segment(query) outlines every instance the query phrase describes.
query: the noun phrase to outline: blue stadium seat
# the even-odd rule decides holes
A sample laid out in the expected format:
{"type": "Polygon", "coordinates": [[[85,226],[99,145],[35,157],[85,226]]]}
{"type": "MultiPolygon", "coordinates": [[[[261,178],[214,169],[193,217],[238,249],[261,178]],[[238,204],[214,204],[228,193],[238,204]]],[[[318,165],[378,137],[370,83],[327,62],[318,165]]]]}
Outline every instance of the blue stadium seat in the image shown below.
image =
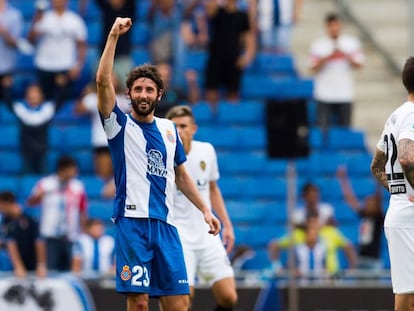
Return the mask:
{"type": "Polygon", "coordinates": [[[102,24],[100,20],[89,20],[87,24],[86,23],[88,32],[87,42],[89,46],[99,46],[101,42],[102,38],[102,24]]]}
{"type": "Polygon", "coordinates": [[[266,247],[269,242],[276,237],[278,237],[285,233],[286,230],[284,226],[277,226],[273,224],[249,224],[247,225],[243,224],[234,226],[236,240],[238,245],[248,245],[254,249],[266,247]]]}
{"type": "Polygon", "coordinates": [[[327,136],[327,147],[335,151],[365,151],[367,150],[365,142],[365,136],[363,131],[359,130],[342,127],[333,127],[328,130],[327,136]]]}
{"type": "Polygon", "coordinates": [[[278,78],[256,74],[245,74],[242,79],[241,84],[241,93],[243,98],[252,99],[278,98],[279,99],[306,98],[311,98],[313,95],[313,80],[309,79],[285,78],[278,78]]]}
{"type": "Polygon", "coordinates": [[[200,126],[194,137],[198,140],[210,142],[218,151],[227,150],[233,150],[238,147],[240,142],[239,139],[239,135],[236,129],[228,127],[206,126],[200,126]]]}
{"type": "Polygon", "coordinates": [[[361,178],[355,178],[351,180],[351,183],[356,196],[361,200],[362,200],[367,196],[369,196],[375,194],[378,185],[374,177],[370,176],[369,177],[361,178]]]}
{"type": "Polygon", "coordinates": [[[131,40],[132,38],[132,43],[134,46],[145,47],[148,43],[150,39],[150,32],[149,28],[148,23],[142,22],[138,22],[137,24],[136,22],[132,28],[132,35],[131,40]]]}
{"type": "Polygon", "coordinates": [[[193,69],[199,72],[203,72],[206,63],[207,57],[208,56],[206,51],[202,50],[190,50],[186,53],[184,69],[193,69]]]}
{"type": "Polygon", "coordinates": [[[266,164],[265,165],[265,169],[268,173],[273,175],[277,177],[285,177],[287,173],[288,164],[288,160],[286,159],[278,158],[280,159],[267,158],[266,164]]]}
{"type": "Polygon", "coordinates": [[[262,270],[269,267],[271,263],[268,254],[267,250],[264,246],[260,248],[253,249],[255,253],[253,257],[249,259],[243,264],[242,269],[245,270],[262,270]]]}
{"type": "Polygon", "coordinates": [[[341,188],[338,180],[334,177],[315,177],[314,181],[320,188],[321,197],[324,201],[328,201],[330,202],[343,200],[343,196],[341,188]]]}
{"type": "Polygon", "coordinates": [[[333,208],[334,206],[335,212],[335,218],[338,222],[340,228],[342,224],[347,223],[357,223],[359,220],[357,213],[346,203],[342,200],[338,201],[332,203],[333,208]]]}
{"type": "Polygon", "coordinates": [[[238,153],[230,152],[228,153],[221,153],[218,157],[220,171],[222,175],[245,175],[245,176],[258,174],[259,175],[265,174],[267,173],[265,165],[266,163],[266,158],[263,154],[245,153],[238,153]]]}
{"type": "Polygon", "coordinates": [[[220,187],[223,196],[225,200],[229,200],[237,198],[239,198],[241,193],[244,191],[243,184],[243,179],[238,178],[234,177],[223,177],[219,179],[218,183],[220,187]]]}
{"type": "Polygon", "coordinates": [[[64,137],[65,141],[64,142],[67,146],[72,152],[78,149],[91,149],[91,129],[90,125],[74,125],[72,126],[66,126],[64,130],[64,137]]]}
{"type": "Polygon", "coordinates": [[[296,77],[297,73],[296,72],[293,55],[289,54],[283,54],[268,52],[259,52],[256,56],[253,63],[249,66],[247,70],[263,74],[296,77]]]}
{"type": "Polygon", "coordinates": [[[19,196],[22,200],[26,200],[27,199],[36,183],[43,177],[45,176],[41,175],[36,175],[30,174],[28,175],[22,175],[20,179],[20,187],[19,196]]]}
{"type": "Polygon", "coordinates": [[[266,150],[267,144],[267,133],[265,127],[262,125],[257,125],[255,126],[243,126],[238,129],[239,141],[240,139],[239,149],[243,151],[261,151],[266,150]]]}
{"type": "Polygon", "coordinates": [[[14,193],[17,197],[19,195],[20,187],[20,180],[18,176],[14,176],[6,173],[2,173],[0,176],[0,191],[10,191],[14,193]]]}
{"type": "Polygon", "coordinates": [[[323,134],[320,128],[318,127],[310,127],[309,136],[309,144],[311,149],[314,150],[319,150],[323,148],[324,146],[324,141],[323,134]]]}
{"type": "Polygon", "coordinates": [[[309,157],[309,168],[314,176],[320,176],[331,177],[336,176],[337,170],[339,166],[344,165],[346,161],[345,157],[341,154],[337,152],[313,152],[309,157]]]}
{"type": "Polygon", "coordinates": [[[20,146],[19,134],[20,130],[18,124],[0,124],[0,131],[2,134],[2,138],[0,141],[0,150],[17,150],[20,146]]]}
{"type": "Polygon", "coordinates": [[[133,62],[135,66],[150,62],[150,57],[149,52],[145,49],[134,49],[132,53],[133,62]]]}
{"type": "Polygon", "coordinates": [[[90,200],[95,200],[102,199],[102,194],[101,196],[102,189],[104,185],[104,181],[100,178],[94,175],[83,175],[79,177],[81,178],[80,179],[84,184],[89,201],[90,200]]]}
{"type": "Polygon", "coordinates": [[[14,113],[9,110],[4,104],[3,102],[0,102],[0,123],[3,126],[10,123],[12,125],[17,123],[18,121],[18,120],[14,113]]]}
{"type": "Polygon", "coordinates": [[[371,164],[372,158],[372,154],[368,152],[362,152],[354,153],[354,152],[346,155],[346,166],[347,172],[350,178],[359,177],[366,177],[371,176],[370,166],[371,164]]]}
{"type": "Polygon", "coordinates": [[[240,194],[240,196],[251,199],[268,199],[275,200],[279,199],[284,200],[286,199],[287,191],[287,184],[285,178],[280,178],[263,176],[258,178],[254,176],[245,179],[244,184],[244,188],[240,194]]]}
{"type": "Polygon", "coordinates": [[[234,225],[239,224],[247,224],[260,223],[266,220],[266,216],[264,209],[257,206],[254,201],[229,200],[226,203],[226,208],[228,212],[230,218],[234,225]]]}
{"type": "Polygon", "coordinates": [[[86,149],[88,150],[78,150],[73,152],[72,155],[77,162],[79,167],[80,173],[81,175],[85,174],[89,175],[94,173],[94,164],[93,153],[91,149],[86,149]]]}
{"type": "Polygon", "coordinates": [[[137,1],[137,3],[135,15],[136,16],[138,20],[142,20],[143,21],[147,19],[149,11],[150,11],[151,1],[149,0],[143,0],[141,1],[137,1]]]}
{"type": "Polygon", "coordinates": [[[245,101],[233,102],[229,102],[223,101],[219,102],[218,107],[217,121],[218,121],[226,125],[230,125],[261,124],[264,122],[264,104],[260,101],[249,101],[245,101]]]}
{"type": "Polygon", "coordinates": [[[197,124],[200,126],[209,125],[213,120],[213,115],[212,111],[211,106],[210,104],[206,102],[201,101],[191,106],[193,114],[197,124]]]}
{"type": "Polygon", "coordinates": [[[111,200],[106,200],[102,199],[98,200],[96,199],[92,199],[94,200],[89,200],[88,205],[88,217],[90,218],[94,218],[102,220],[105,223],[109,223],[111,220],[113,205],[113,201],[111,200]]]}
{"type": "Polygon", "coordinates": [[[31,20],[35,11],[35,8],[34,1],[20,0],[15,0],[12,2],[15,7],[22,13],[24,21],[25,20],[31,20]]]}

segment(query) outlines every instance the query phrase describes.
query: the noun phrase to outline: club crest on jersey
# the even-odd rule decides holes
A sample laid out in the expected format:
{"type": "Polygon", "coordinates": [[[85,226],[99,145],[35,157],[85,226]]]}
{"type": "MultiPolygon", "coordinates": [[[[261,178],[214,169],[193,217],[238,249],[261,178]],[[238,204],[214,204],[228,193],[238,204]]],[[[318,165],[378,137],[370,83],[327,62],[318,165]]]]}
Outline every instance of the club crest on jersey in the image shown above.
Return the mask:
{"type": "Polygon", "coordinates": [[[200,164],[200,167],[204,172],[206,168],[206,162],[204,161],[200,161],[199,166],[200,164]]]}
{"type": "Polygon", "coordinates": [[[171,143],[175,143],[175,138],[173,134],[170,130],[167,130],[166,136],[167,134],[167,138],[171,143]]]}
{"type": "Polygon", "coordinates": [[[131,273],[130,269],[128,265],[124,265],[120,274],[120,278],[124,281],[128,281],[131,277],[131,273]]]}

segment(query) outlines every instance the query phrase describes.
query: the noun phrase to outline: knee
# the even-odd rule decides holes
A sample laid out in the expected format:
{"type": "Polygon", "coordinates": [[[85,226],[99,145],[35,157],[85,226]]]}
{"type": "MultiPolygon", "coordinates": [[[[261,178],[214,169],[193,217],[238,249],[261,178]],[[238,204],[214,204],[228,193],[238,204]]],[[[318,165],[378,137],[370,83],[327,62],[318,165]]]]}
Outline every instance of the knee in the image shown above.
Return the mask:
{"type": "Polygon", "coordinates": [[[217,304],[225,308],[233,308],[237,303],[238,299],[237,292],[235,291],[230,291],[223,295],[222,296],[217,298],[217,304]]]}
{"type": "Polygon", "coordinates": [[[127,310],[145,311],[149,309],[148,308],[149,299],[147,295],[140,294],[138,295],[131,294],[133,295],[128,295],[127,300],[127,310]]]}

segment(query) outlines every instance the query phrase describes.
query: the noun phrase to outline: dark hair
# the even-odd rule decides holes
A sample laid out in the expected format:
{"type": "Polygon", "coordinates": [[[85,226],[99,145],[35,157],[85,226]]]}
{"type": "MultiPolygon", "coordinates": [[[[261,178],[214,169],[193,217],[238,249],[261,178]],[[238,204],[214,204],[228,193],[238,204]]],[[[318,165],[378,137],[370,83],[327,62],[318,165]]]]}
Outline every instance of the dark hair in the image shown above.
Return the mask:
{"type": "Polygon", "coordinates": [[[332,22],[340,21],[340,18],[338,14],[334,13],[328,13],[325,17],[325,23],[328,24],[332,22]]]}
{"type": "Polygon", "coordinates": [[[56,164],[56,170],[59,171],[60,171],[67,168],[73,167],[77,167],[77,162],[71,157],[67,155],[62,155],[64,156],[59,157],[56,164]]]}
{"type": "Polygon", "coordinates": [[[314,190],[319,191],[319,187],[317,185],[310,182],[308,182],[304,184],[302,188],[302,194],[304,194],[308,192],[310,190],[314,190]]]}
{"type": "Polygon", "coordinates": [[[168,110],[165,116],[165,118],[170,119],[178,117],[185,117],[187,116],[194,120],[194,116],[190,107],[186,105],[177,105],[175,106],[174,106],[168,110]]]}
{"type": "Polygon", "coordinates": [[[0,201],[3,202],[13,203],[16,202],[16,197],[14,193],[10,191],[7,190],[5,191],[0,192],[0,201]]]}
{"type": "Polygon", "coordinates": [[[402,72],[402,82],[408,93],[414,93],[414,57],[412,56],[407,59],[403,69],[402,72]]]}
{"type": "Polygon", "coordinates": [[[161,76],[157,67],[153,65],[149,64],[143,64],[131,70],[127,76],[126,85],[129,90],[131,90],[133,84],[137,79],[142,78],[147,78],[153,80],[156,85],[158,89],[158,94],[163,90],[164,86],[161,76]]]}

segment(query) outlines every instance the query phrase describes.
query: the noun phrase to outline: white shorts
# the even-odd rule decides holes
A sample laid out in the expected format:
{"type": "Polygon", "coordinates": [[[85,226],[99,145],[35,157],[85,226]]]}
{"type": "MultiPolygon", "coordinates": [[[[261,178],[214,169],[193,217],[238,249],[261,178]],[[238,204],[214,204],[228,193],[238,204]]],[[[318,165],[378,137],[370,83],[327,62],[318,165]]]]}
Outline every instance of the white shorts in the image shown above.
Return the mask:
{"type": "Polygon", "coordinates": [[[414,293],[414,228],[397,228],[385,227],[384,230],[387,241],[390,259],[392,285],[394,294],[405,294],[414,293]]]}
{"type": "Polygon", "coordinates": [[[220,236],[212,236],[211,243],[206,244],[204,248],[193,249],[187,246],[183,242],[183,249],[187,272],[188,281],[190,286],[194,286],[197,276],[199,283],[211,286],[216,282],[225,278],[234,277],[234,272],[225,249],[219,237],[220,236]]]}

